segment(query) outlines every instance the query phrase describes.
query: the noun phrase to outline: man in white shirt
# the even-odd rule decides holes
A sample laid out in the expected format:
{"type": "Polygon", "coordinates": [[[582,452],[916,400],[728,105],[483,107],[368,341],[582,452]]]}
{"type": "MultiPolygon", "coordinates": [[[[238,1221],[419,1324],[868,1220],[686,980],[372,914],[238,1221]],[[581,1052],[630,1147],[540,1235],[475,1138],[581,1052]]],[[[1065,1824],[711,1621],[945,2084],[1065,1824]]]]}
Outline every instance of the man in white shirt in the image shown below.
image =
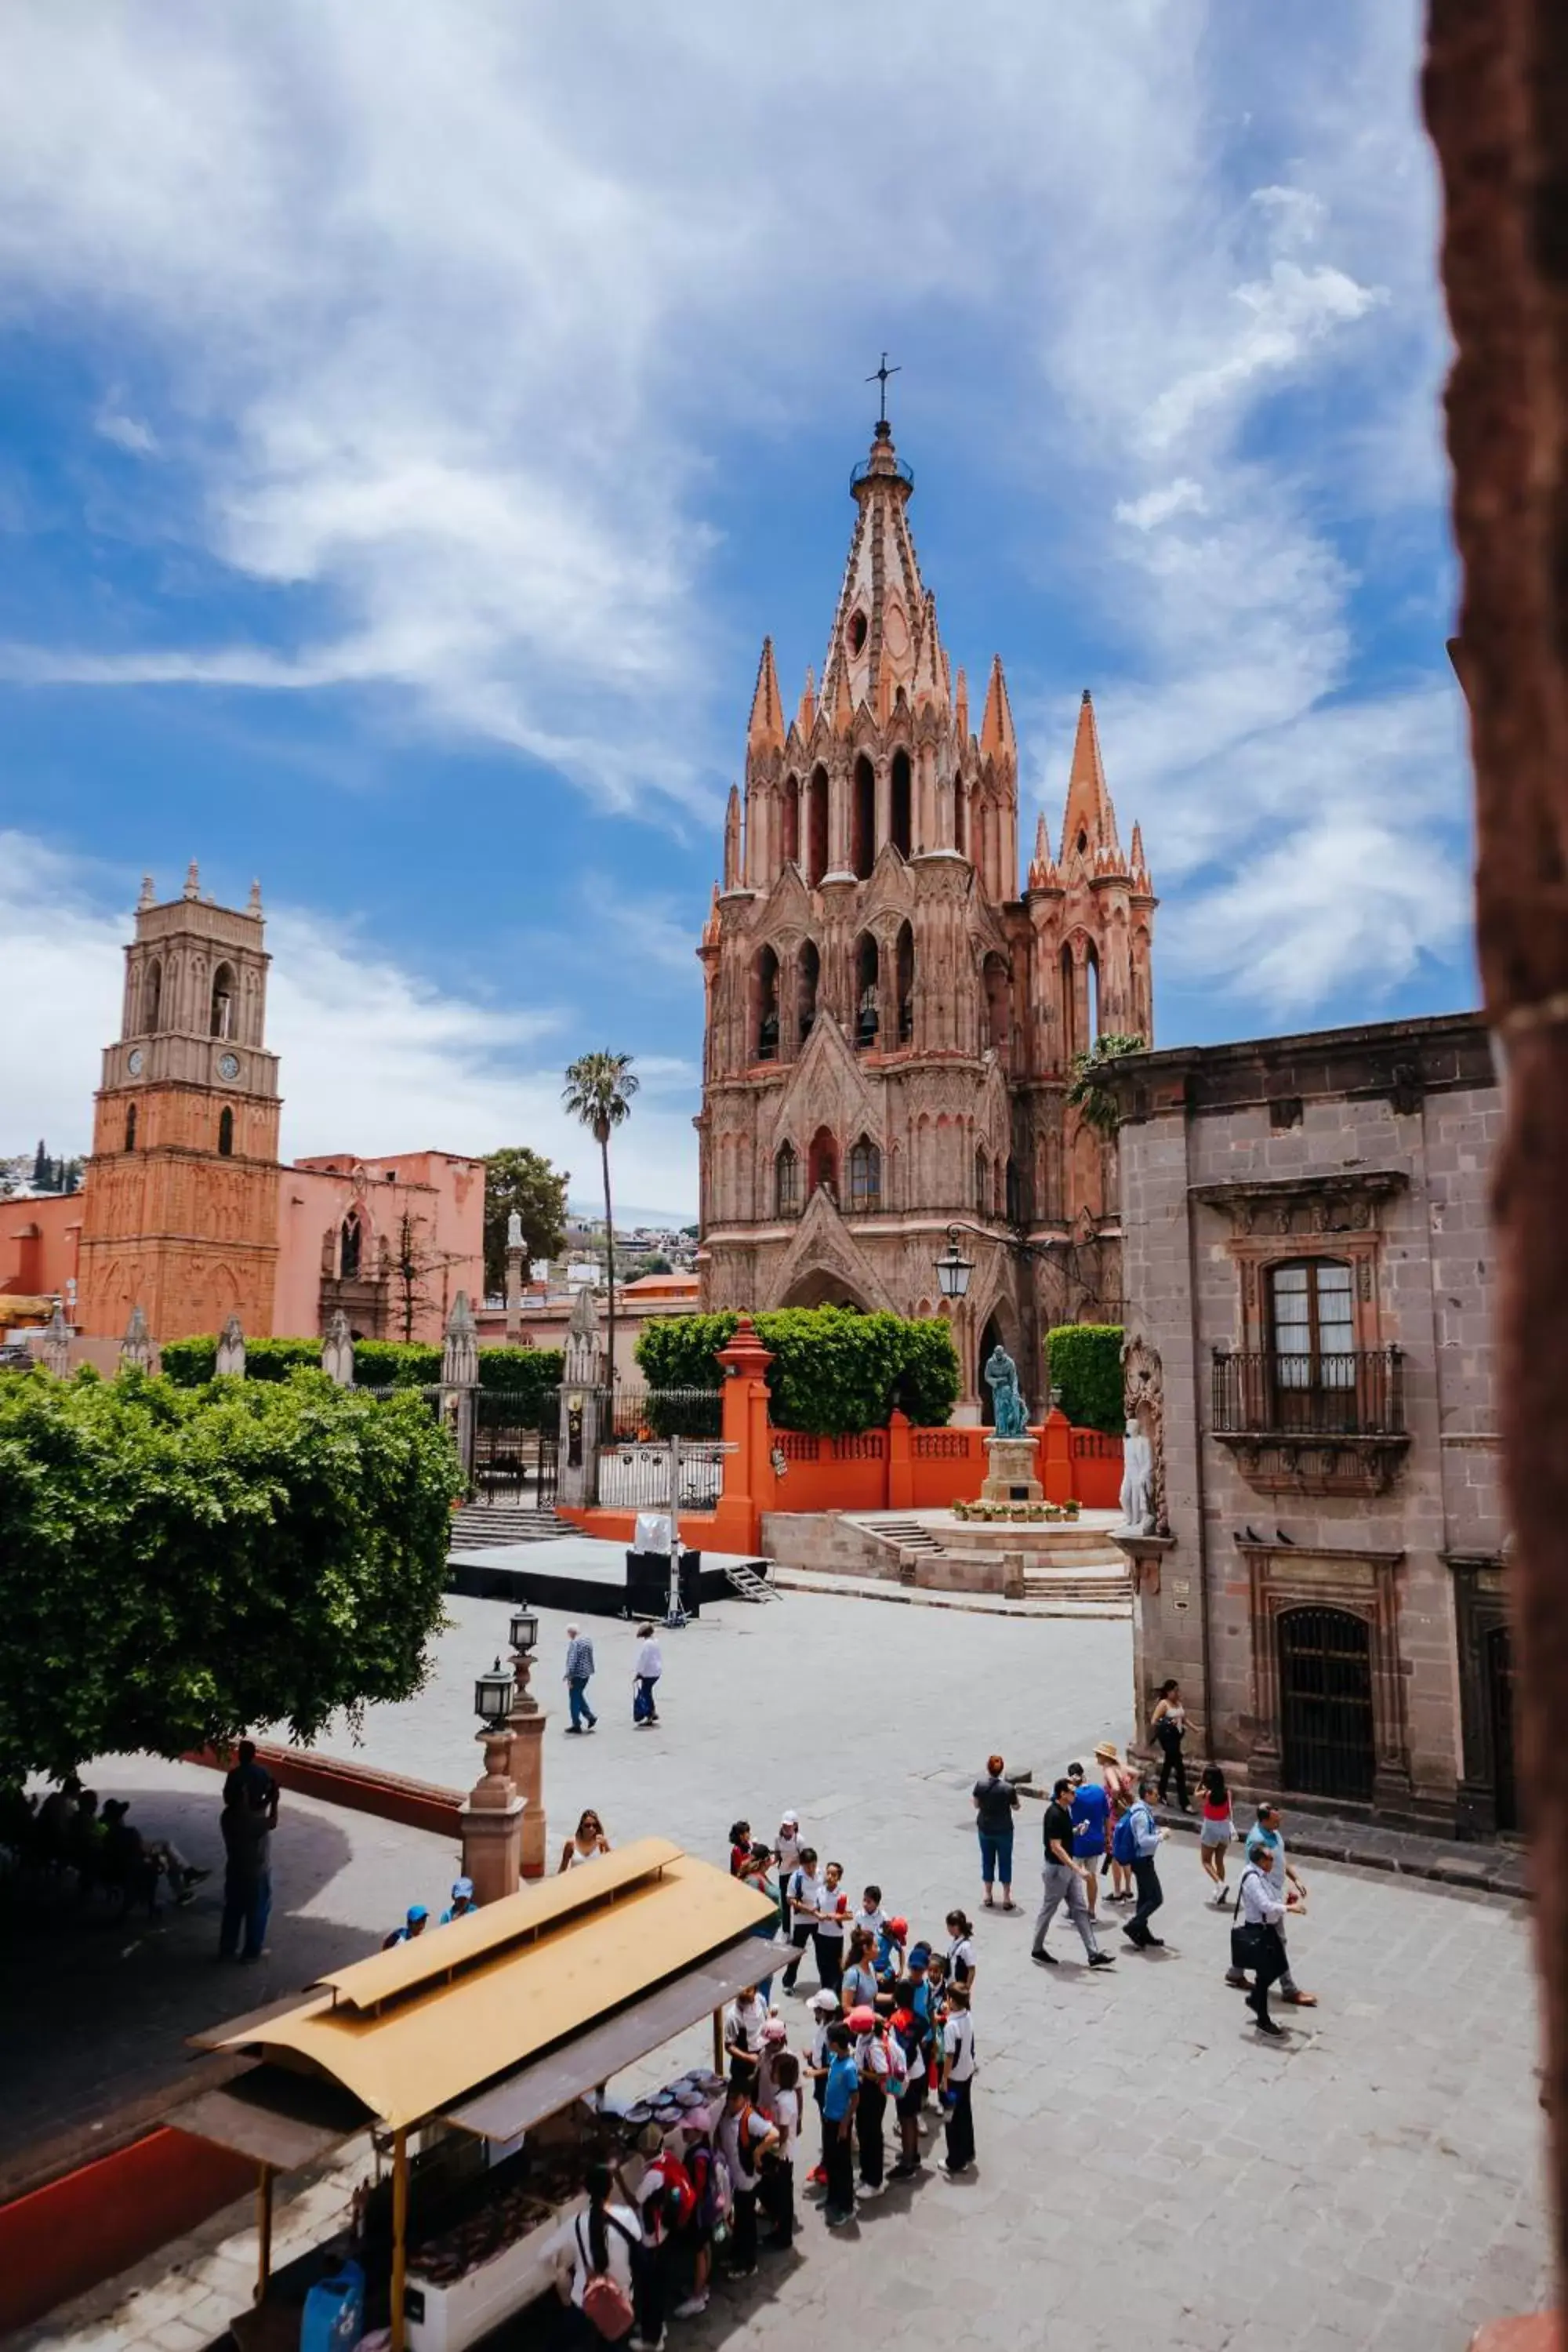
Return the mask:
{"type": "Polygon", "coordinates": [[[777,2145],[778,2135],[765,2116],[755,2107],[748,2084],[731,2077],[715,2137],[731,2175],[734,2197],[731,2244],[731,2275],[738,2278],[751,2275],[755,2271],[757,2252],[757,2201],[761,2180],[761,2161],[764,2152],[777,2145]]]}
{"type": "Polygon", "coordinates": [[[794,1869],[780,1882],[788,1911],[786,1930],[794,1953],[784,1972],[783,1982],[785,1991],[795,1991],[805,1948],[811,1941],[816,1910],[826,1890],[816,1873],[817,1855],[814,1847],[803,1846],[794,1869]]]}
{"type": "MultiPolygon", "coordinates": [[[[1288,1913],[1306,1911],[1307,1885],[1288,1859],[1279,1808],[1267,1800],[1257,1808],[1257,1823],[1248,1839],[1249,1855],[1253,1843],[1262,1842],[1268,1853],[1267,1871],[1274,1895],[1288,1913]]],[[[1290,1970],[1285,1935],[1281,1925],[1279,1937],[1286,1964],[1279,1980],[1280,1998],[1292,2006],[1318,2006],[1318,1997],[1299,1988],[1290,1970]]],[[[1226,1982],[1237,1989],[1247,1989],[1247,1980],[1244,1972],[1233,1968],[1226,1970],[1226,1982]]]]}
{"type": "MultiPolygon", "coordinates": [[[[745,1988],[725,2007],[722,2019],[723,2040],[730,2068],[745,2070],[748,2082],[755,2085],[757,2061],[763,2047],[763,2038],[768,2017],[767,2006],[755,1988],[745,1988]]],[[[755,2096],[754,2087],[749,2095],[755,2096]]]]}
{"type": "Polygon", "coordinates": [[[948,2015],[942,2029],[942,2095],[948,2107],[945,2125],[946,2156],[942,2169],[951,2178],[956,2178],[973,2167],[975,2156],[972,2103],[973,2077],[976,2070],[974,2032],[966,1988],[955,1986],[950,1989],[948,2015]]]}
{"type": "Polygon", "coordinates": [[[635,1664],[634,1723],[641,1728],[659,1722],[655,1702],[655,1690],[662,1673],[662,1652],[651,1623],[643,1623],[637,1630],[638,1645],[635,1664]]]}
{"type": "Polygon", "coordinates": [[[1288,1905],[1270,1874],[1273,1853],[1267,1837],[1255,1832],[1248,1847],[1248,1864],[1241,1880],[1238,1897],[1240,1916],[1247,1927],[1255,1931],[1259,1947],[1254,1964],[1254,1986],[1247,1998],[1259,2030],[1267,2035],[1279,2036],[1282,2030],[1269,2016],[1268,2002],[1268,1987],[1282,1978],[1285,1967],[1284,1947],[1280,1931],[1288,1905]]]}

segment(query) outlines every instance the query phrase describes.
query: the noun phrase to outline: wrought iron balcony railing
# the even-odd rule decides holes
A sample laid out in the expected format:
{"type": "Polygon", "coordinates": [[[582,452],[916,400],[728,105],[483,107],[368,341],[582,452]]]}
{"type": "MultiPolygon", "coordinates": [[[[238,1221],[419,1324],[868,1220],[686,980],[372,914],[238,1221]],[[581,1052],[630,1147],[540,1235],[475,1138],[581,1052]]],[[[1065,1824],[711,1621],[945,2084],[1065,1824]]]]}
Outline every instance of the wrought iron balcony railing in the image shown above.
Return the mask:
{"type": "Polygon", "coordinates": [[[1405,1437],[1402,1349],[1394,1348],[1329,1354],[1292,1353],[1277,1349],[1233,1353],[1215,1351],[1212,1377],[1212,1430],[1216,1436],[1376,1438],[1405,1437]]]}

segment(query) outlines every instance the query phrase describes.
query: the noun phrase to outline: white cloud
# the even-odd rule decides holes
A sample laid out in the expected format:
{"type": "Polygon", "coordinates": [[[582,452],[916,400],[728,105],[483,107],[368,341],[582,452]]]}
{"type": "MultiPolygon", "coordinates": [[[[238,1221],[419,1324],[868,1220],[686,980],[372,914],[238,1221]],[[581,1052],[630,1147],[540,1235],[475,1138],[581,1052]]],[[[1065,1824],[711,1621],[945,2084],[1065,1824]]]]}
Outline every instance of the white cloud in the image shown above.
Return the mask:
{"type": "Polygon", "coordinates": [[[141,457],[155,455],[159,446],[156,436],[145,423],[119,410],[107,406],[95,416],[94,428],[99,436],[131,455],[141,457]]]}
{"type": "MultiPolygon", "coordinates": [[[[1443,333],[1431,280],[1432,177],[1413,118],[1415,5],[1329,5],[1293,25],[1286,71],[1273,24],[1219,40],[1204,0],[1021,11],[1009,0],[975,0],[962,25],[936,0],[849,17],[826,0],[738,20],[727,0],[650,0],[638,11],[504,11],[474,0],[279,0],[268,11],[172,15],[145,0],[85,19],[23,0],[0,16],[0,324],[70,315],[107,341],[132,335],[158,375],[159,477],[187,486],[190,533],[271,603],[257,643],[174,615],[164,635],[0,650],[6,677],[110,688],[145,680],[291,692],[378,688],[424,724],[509,745],[568,775],[613,810],[708,809],[714,678],[744,665],[711,583],[713,466],[742,428],[764,444],[820,405],[867,331],[867,285],[909,340],[903,393],[940,434],[994,441],[998,500],[1100,635],[1120,673],[1099,699],[1112,780],[1166,884],[1217,865],[1237,886],[1275,871],[1281,812],[1334,753],[1345,779],[1396,777],[1407,822],[1451,821],[1452,747],[1422,776],[1397,745],[1431,730],[1405,686],[1369,687],[1356,667],[1357,581],[1342,549],[1370,517],[1430,512],[1441,475],[1431,396],[1443,333]],[[868,106],[863,64],[879,26],[899,61],[868,106]],[[1279,395],[1308,405],[1310,425],[1270,434],[1279,395]]],[[[631,907],[626,932],[653,972],[687,971],[692,906],[631,907]]],[[[1057,809],[1066,765],[1053,704],[1031,745],[1057,809]]],[[[1385,973],[1374,911],[1351,940],[1371,983],[1385,973]]],[[[1434,881],[1458,872],[1451,832],[1428,840],[1434,881]]],[[[744,706],[721,715],[732,750],[744,706]]],[[[1223,887],[1212,919],[1239,919],[1223,887]]]]}
{"type": "MultiPolygon", "coordinates": [[[[279,1055],[285,1158],[350,1150],[363,1155],[431,1149],[477,1154],[523,1140],[574,1171],[597,1164],[594,1142],[561,1111],[559,1070],[577,1047],[572,1017],[561,1006],[500,1007],[446,990],[374,950],[353,920],[314,909],[281,906],[268,910],[268,1045],[279,1055]]],[[[43,1133],[56,1152],[86,1150],[101,1047],[119,1034],[123,946],[131,932],[125,877],[64,855],[26,833],[0,833],[0,1003],[47,1008],[47,1019],[8,1019],[0,1028],[0,1105],[26,1129],[0,1139],[0,1150],[19,1150],[43,1133]]],[[[627,1198],[679,1210],[696,1201],[695,1145],[686,1102],[695,1073],[674,1058],[652,1054],[640,1061],[646,1091],[616,1144],[616,1182],[627,1198]]]]}
{"type": "Polygon", "coordinates": [[[1202,486],[1188,477],[1181,477],[1166,485],[1149,490],[1136,499],[1119,500],[1114,509],[1115,519],[1147,532],[1183,512],[1204,512],[1206,503],[1202,486]]]}

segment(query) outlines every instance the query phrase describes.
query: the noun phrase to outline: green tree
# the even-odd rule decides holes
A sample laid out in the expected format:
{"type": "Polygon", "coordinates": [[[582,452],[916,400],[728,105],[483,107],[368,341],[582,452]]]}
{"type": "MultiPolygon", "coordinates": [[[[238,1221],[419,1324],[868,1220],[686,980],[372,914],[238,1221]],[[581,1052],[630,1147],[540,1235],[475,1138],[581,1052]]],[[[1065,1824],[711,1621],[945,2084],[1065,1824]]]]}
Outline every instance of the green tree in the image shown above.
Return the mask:
{"type": "Polygon", "coordinates": [[[606,1275],[608,1294],[607,1331],[608,1384],[614,1387],[616,1317],[614,1233],[608,1142],[613,1130],[629,1117],[631,1100],[641,1084],[632,1067],[632,1056],[601,1050],[579,1057],[566,1071],[563,1099],[563,1108],[591,1129],[601,1150],[605,1221],[606,1275]]]}
{"type": "Polygon", "coordinates": [[[506,1238],[509,1217],[514,1210],[521,1218],[527,1258],[548,1259],[559,1254],[564,1238],[569,1171],[558,1171],[545,1156],[528,1147],[511,1147],[487,1157],[484,1220],[484,1272],[487,1296],[503,1293],[506,1275],[506,1238]]]}
{"type": "MultiPolygon", "coordinates": [[[[776,1426],[820,1434],[841,1435],[882,1426],[896,1405],[921,1427],[944,1425],[960,1391],[960,1371],[948,1325],[940,1318],[908,1318],[828,1307],[776,1309],[753,1318],[758,1335],[774,1357],[768,1372],[771,1416],[776,1426]]],[[[636,1355],[651,1390],[717,1389],[721,1375],[715,1356],[733,1334],[739,1317],[731,1312],[646,1320],[638,1338],[636,1355]]]]}
{"type": "Polygon", "coordinates": [[[1074,1056],[1065,1100],[1079,1110],[1085,1123],[1107,1139],[1114,1139],[1120,1126],[1120,1112],[1115,1093],[1104,1081],[1109,1066],[1126,1055],[1145,1051],[1146,1040],[1141,1035],[1109,1033],[1099,1037],[1090,1050],[1074,1056]]]}
{"type": "Polygon", "coordinates": [[[1046,1337],[1049,1386],[1060,1391],[1062,1410],[1075,1425],[1121,1435],[1125,1424],[1121,1353],[1124,1334],[1121,1326],[1076,1325],[1053,1328],[1046,1337]]]}
{"type": "Polygon", "coordinates": [[[339,1711],[413,1696],[425,1680],[426,1643],[441,1623],[451,1507],[464,1485],[453,1444],[417,1397],[374,1401],[307,1370],[284,1382],[222,1381],[193,1391],[130,1372],[114,1381],[56,1381],[38,1372],[0,1381],[0,1783],[37,1770],[59,1776],[96,1755],[148,1751],[167,1756],[275,1722],[308,1741],[339,1711]]]}

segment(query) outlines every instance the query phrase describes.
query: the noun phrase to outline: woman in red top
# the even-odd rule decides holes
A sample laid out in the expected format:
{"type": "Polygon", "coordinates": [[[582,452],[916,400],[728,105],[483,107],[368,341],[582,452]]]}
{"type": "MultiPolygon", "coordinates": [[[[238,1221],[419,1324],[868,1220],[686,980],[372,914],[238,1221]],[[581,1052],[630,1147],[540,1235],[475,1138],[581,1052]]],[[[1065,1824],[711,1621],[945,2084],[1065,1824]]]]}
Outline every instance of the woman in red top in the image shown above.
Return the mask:
{"type": "Polygon", "coordinates": [[[1222,1769],[1211,1761],[1198,1774],[1202,1799],[1202,1820],[1200,1834],[1200,1859],[1205,1873],[1217,1890],[1212,1901],[1216,1908],[1229,1901],[1226,1882],[1226,1854],[1234,1833],[1231,1798],[1222,1769]]]}

